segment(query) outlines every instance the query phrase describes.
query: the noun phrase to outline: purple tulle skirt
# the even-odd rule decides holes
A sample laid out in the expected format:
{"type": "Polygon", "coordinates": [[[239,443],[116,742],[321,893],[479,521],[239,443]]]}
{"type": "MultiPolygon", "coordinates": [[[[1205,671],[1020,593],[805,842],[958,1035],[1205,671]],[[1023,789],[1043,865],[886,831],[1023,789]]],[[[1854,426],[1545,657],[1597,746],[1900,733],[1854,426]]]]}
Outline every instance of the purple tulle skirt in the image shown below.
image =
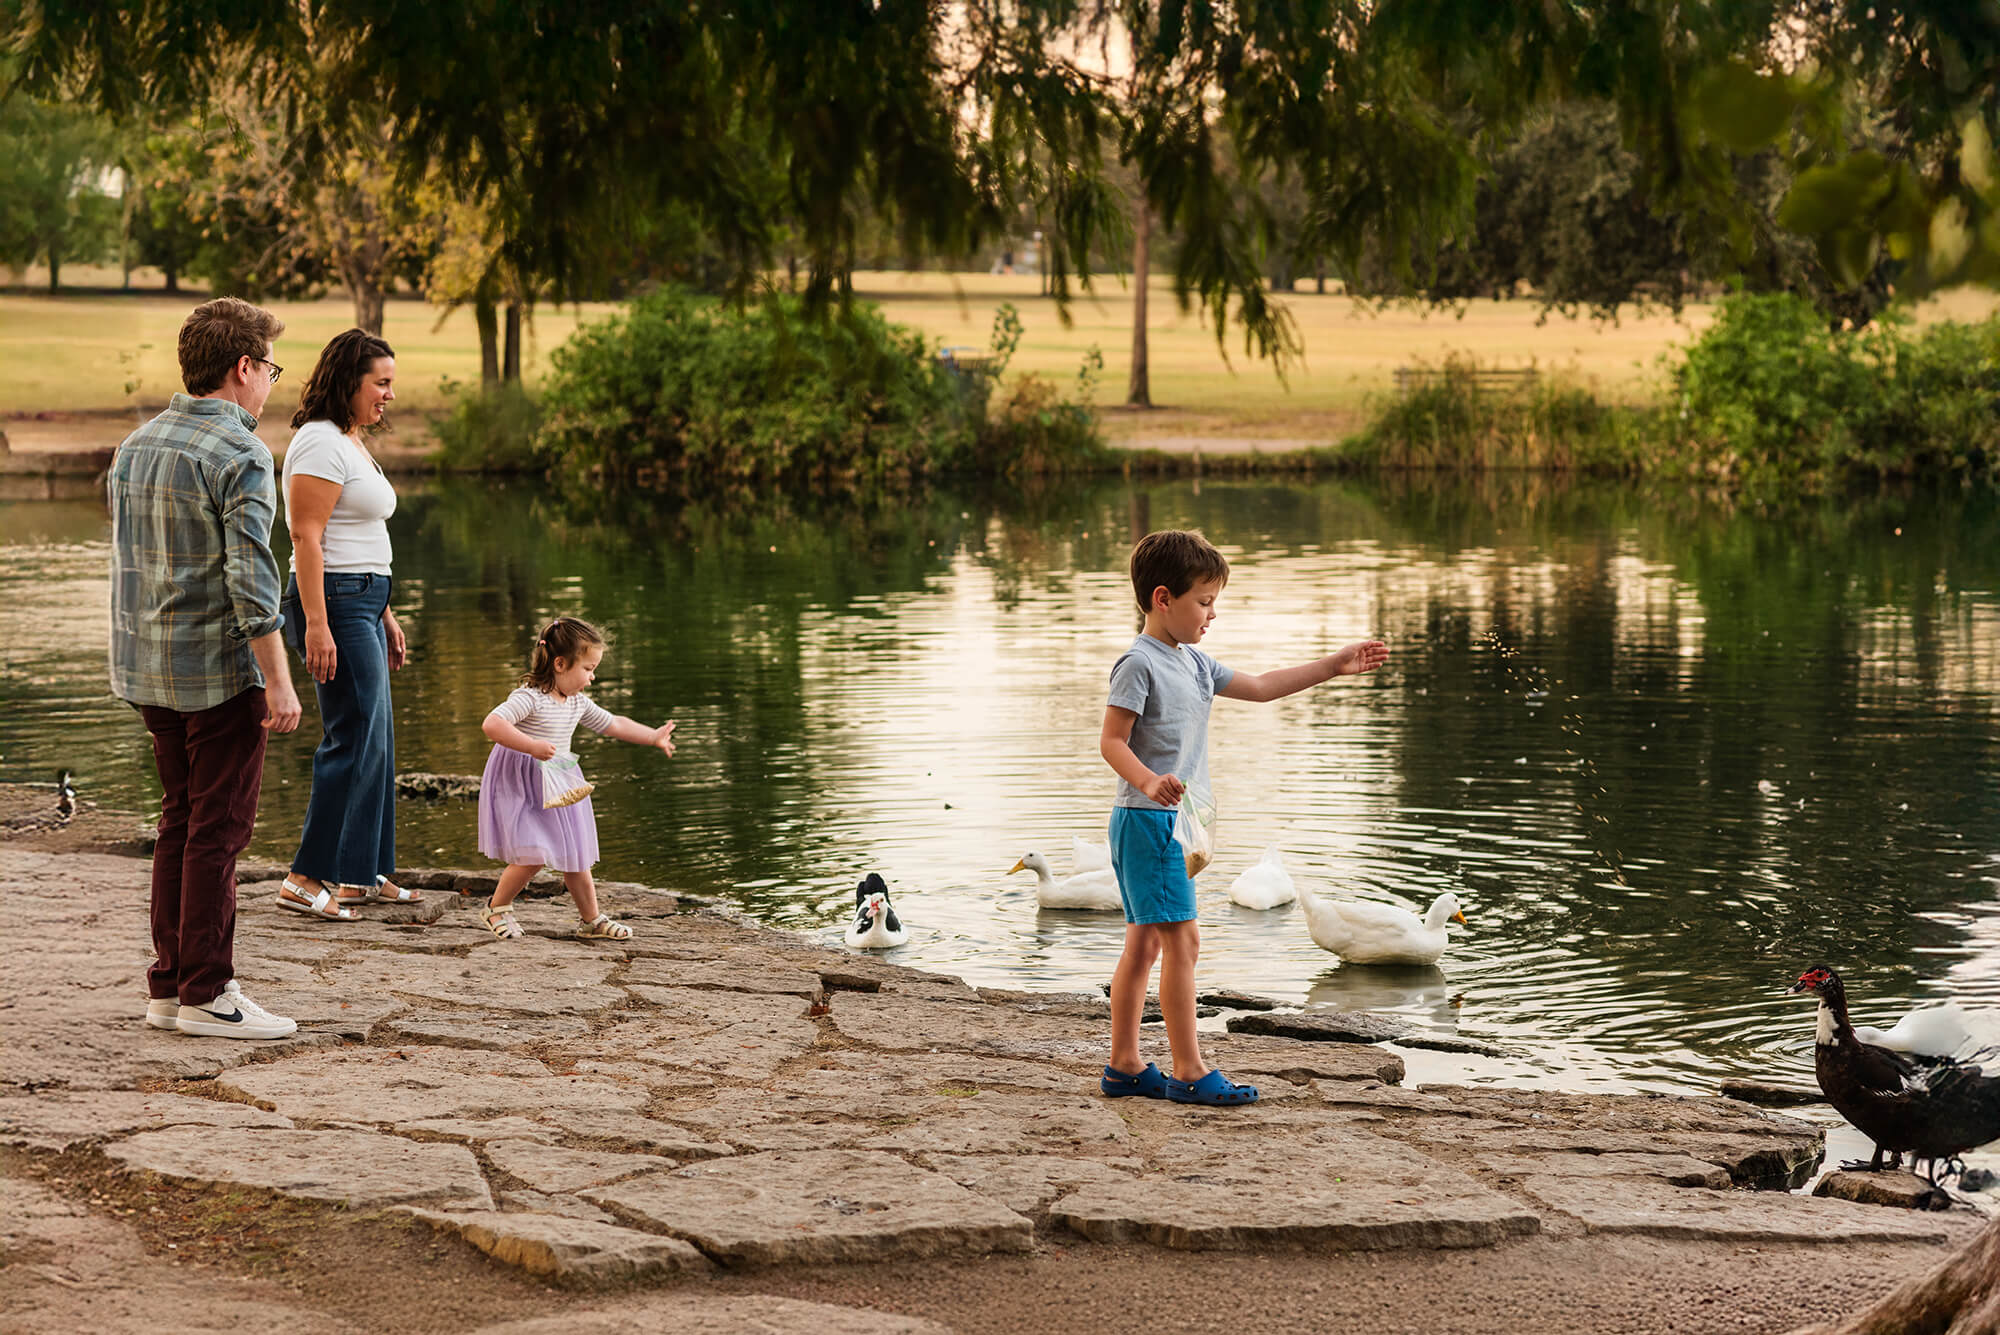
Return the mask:
{"type": "Polygon", "coordinates": [[[495,744],[485,767],[478,803],[478,847],[482,854],[509,864],[539,865],[566,872],[588,871],[598,859],[599,849],[593,810],[589,797],[567,807],[545,808],[541,766],[525,753],[495,744]]]}

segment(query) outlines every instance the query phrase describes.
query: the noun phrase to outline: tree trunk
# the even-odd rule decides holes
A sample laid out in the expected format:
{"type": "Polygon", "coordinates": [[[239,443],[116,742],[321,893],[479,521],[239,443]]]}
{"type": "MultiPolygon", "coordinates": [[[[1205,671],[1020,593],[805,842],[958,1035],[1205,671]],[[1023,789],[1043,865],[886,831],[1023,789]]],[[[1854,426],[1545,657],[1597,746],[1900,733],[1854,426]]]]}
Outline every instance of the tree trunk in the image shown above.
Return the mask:
{"type": "Polygon", "coordinates": [[[49,283],[49,290],[52,295],[58,291],[61,262],[61,253],[58,247],[51,246],[48,251],[49,283]]]}
{"type": "Polygon", "coordinates": [[[505,308],[505,342],[502,375],[505,382],[518,383],[521,379],[521,359],[522,305],[519,301],[509,301],[505,308]]]}
{"type": "Polygon", "coordinates": [[[1964,1247],[1925,1275],[1904,1282],[1870,1307],[1838,1321],[1802,1328],[1792,1335],[1993,1335],[2000,1330],[2000,1221],[1995,1221],[1964,1247]]]}
{"type": "Polygon", "coordinates": [[[350,291],[353,303],[355,327],[379,336],[383,331],[385,294],[375,282],[358,278],[350,283],[350,291]]]}
{"type": "Polygon", "coordinates": [[[1326,273],[1324,256],[1316,260],[1315,276],[1316,282],[1316,291],[1318,295],[1324,295],[1326,290],[1326,273]]]}
{"type": "Polygon", "coordinates": [[[1132,276],[1133,294],[1133,335],[1131,367],[1126,406],[1137,408],[1151,408],[1149,377],[1147,310],[1149,269],[1150,206],[1143,198],[1135,212],[1132,276]]]}
{"type": "Polygon", "coordinates": [[[489,391],[501,381],[498,310],[487,284],[482,284],[474,299],[474,314],[479,340],[482,390],[489,391]]]}
{"type": "Polygon", "coordinates": [[[169,259],[162,264],[162,271],[164,279],[164,292],[168,294],[178,294],[180,290],[178,284],[178,271],[177,260],[169,259]]]}

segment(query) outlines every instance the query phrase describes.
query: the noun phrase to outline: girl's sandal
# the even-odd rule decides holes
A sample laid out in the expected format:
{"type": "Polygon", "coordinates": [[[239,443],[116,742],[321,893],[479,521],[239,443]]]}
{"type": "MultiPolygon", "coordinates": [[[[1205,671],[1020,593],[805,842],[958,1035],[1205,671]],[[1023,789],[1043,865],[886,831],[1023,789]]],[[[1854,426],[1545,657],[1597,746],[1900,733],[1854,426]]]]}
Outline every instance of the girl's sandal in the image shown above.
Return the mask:
{"type": "Polygon", "coordinates": [[[341,901],[332,889],[324,885],[315,893],[310,892],[287,877],[282,883],[276,899],[280,907],[319,918],[338,921],[353,921],[357,916],[351,909],[341,906],[341,901]]]}
{"type": "Polygon", "coordinates": [[[493,908],[489,902],[488,906],[480,911],[480,916],[483,922],[496,937],[502,940],[512,940],[521,938],[524,934],[510,907],[493,908]]]}
{"type": "Polygon", "coordinates": [[[424,902],[425,897],[421,891],[395,885],[385,876],[378,875],[374,886],[368,889],[365,898],[371,902],[411,904],[424,902]]]}
{"type": "Polygon", "coordinates": [[[600,913],[594,920],[585,921],[580,919],[575,931],[577,937],[587,939],[630,940],[634,933],[629,926],[612,920],[607,914],[600,913]]]}

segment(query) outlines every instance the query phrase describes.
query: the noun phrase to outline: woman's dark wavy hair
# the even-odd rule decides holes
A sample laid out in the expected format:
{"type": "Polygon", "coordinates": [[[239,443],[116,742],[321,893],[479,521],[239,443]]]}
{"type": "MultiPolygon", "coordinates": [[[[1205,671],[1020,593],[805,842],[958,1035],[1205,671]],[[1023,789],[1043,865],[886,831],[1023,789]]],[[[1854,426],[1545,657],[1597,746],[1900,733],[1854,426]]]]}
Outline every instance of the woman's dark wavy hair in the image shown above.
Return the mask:
{"type": "MultiPolygon", "coordinates": [[[[393,349],[380,337],[355,327],[336,335],[322,351],[302,390],[300,403],[290,422],[294,430],[313,420],[329,420],[344,433],[352,429],[351,402],[375,359],[395,357],[393,349]]],[[[388,430],[387,418],[370,430],[388,430]]]]}
{"type": "Polygon", "coordinates": [[[564,659],[574,664],[588,647],[605,645],[605,634],[591,624],[574,617],[558,616],[542,630],[532,651],[529,669],[520,684],[545,693],[553,689],[556,659],[564,659]]]}

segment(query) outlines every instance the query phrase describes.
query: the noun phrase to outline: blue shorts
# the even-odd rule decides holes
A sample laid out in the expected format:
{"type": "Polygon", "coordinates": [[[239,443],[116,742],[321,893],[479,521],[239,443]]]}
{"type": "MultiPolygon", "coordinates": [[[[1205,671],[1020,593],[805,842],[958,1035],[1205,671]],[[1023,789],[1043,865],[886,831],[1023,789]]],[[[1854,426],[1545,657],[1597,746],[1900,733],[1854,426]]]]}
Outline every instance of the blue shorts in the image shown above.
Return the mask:
{"type": "Polygon", "coordinates": [[[1108,826],[1111,858],[1128,924],[1156,924],[1189,921],[1197,917],[1194,881],[1187,876],[1183,848],[1171,837],[1176,811],[1163,809],[1153,810],[1115,806],[1108,826]]]}

